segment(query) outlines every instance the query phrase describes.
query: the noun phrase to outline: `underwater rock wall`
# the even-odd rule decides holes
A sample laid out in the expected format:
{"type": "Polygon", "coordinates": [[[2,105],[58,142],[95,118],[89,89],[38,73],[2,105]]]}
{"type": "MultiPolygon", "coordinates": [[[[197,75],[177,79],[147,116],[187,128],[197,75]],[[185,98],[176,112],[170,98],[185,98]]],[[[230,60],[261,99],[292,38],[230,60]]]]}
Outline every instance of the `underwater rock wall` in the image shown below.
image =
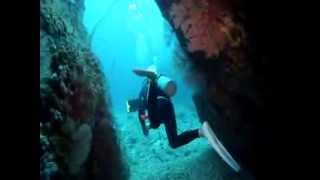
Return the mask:
{"type": "Polygon", "coordinates": [[[85,28],[82,23],[82,18],[84,10],[84,0],[40,0],[40,111],[40,179],[125,179],[128,175],[128,170],[126,164],[121,156],[121,152],[110,109],[111,104],[104,77],[97,57],[93,54],[90,48],[90,44],[85,28]]]}
{"type": "Polygon", "coordinates": [[[262,100],[259,95],[254,78],[253,58],[250,52],[252,48],[248,39],[248,35],[242,22],[244,18],[242,12],[238,10],[236,1],[210,0],[156,0],[157,3],[163,15],[175,30],[178,39],[181,47],[174,60],[179,68],[185,68],[189,75],[186,76],[186,81],[197,82],[197,86],[201,86],[201,91],[195,95],[196,99],[207,103],[204,108],[212,109],[217,113],[213,119],[208,112],[204,118],[208,120],[216,133],[223,143],[243,166],[247,166],[251,168],[255,168],[257,163],[255,157],[257,123],[259,120],[258,113],[262,103],[262,100]]]}

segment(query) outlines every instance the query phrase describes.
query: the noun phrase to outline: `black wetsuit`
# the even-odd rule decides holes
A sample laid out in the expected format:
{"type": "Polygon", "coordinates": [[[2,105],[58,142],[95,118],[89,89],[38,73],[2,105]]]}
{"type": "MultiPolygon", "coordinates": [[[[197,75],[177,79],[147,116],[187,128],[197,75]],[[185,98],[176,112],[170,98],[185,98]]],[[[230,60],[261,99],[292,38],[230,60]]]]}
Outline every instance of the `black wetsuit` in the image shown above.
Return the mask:
{"type": "Polygon", "coordinates": [[[198,129],[186,131],[178,135],[177,132],[177,128],[174,109],[173,105],[170,98],[159,88],[155,80],[149,80],[149,79],[144,82],[142,90],[140,91],[139,100],[140,98],[139,118],[143,129],[146,128],[144,122],[140,117],[141,113],[143,115],[146,109],[148,112],[148,116],[150,123],[150,128],[155,129],[159,127],[162,122],[165,126],[166,133],[168,138],[169,144],[172,148],[176,148],[186,144],[198,137],[199,138],[198,129]]]}

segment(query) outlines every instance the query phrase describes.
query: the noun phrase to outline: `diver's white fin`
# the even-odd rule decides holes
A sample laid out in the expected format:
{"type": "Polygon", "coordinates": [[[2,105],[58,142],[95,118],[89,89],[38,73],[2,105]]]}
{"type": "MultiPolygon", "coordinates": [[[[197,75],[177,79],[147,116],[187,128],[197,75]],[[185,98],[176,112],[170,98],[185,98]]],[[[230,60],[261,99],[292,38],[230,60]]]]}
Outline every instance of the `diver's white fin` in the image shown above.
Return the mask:
{"type": "Polygon", "coordinates": [[[219,155],[231,168],[237,172],[241,171],[240,170],[240,167],[236,161],[234,160],[230,154],[221,143],[218,139],[213,131],[210,127],[208,123],[208,122],[205,121],[203,124],[202,129],[204,135],[208,140],[210,144],[219,155]]]}

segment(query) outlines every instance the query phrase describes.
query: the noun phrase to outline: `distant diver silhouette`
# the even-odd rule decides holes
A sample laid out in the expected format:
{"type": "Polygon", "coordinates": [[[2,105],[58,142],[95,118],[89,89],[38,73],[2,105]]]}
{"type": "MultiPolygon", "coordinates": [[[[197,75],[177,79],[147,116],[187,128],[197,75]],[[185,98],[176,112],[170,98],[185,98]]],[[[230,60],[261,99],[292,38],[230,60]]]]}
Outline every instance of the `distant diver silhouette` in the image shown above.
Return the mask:
{"type": "Polygon", "coordinates": [[[175,95],[177,90],[177,86],[175,82],[169,78],[156,72],[155,68],[151,69],[150,68],[146,70],[142,69],[134,69],[133,72],[137,75],[142,77],[146,77],[141,90],[137,99],[127,101],[127,112],[138,112],[138,116],[141,127],[144,135],[147,136],[150,129],[157,129],[162,122],[164,124],[170,147],[173,148],[177,148],[186,144],[187,144],[197,138],[202,137],[206,137],[211,145],[214,149],[228,165],[237,172],[241,171],[240,170],[240,166],[238,164],[220,142],[213,131],[206,120],[199,129],[195,129],[186,131],[178,135],[174,109],[173,105],[170,98],[175,95]]]}

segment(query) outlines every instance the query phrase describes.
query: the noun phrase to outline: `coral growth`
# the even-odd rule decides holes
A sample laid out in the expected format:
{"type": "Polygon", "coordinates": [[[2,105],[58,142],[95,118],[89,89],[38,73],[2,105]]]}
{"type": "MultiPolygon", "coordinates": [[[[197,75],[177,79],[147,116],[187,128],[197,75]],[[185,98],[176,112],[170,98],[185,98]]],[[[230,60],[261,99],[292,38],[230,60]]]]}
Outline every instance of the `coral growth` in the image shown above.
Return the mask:
{"type": "Polygon", "coordinates": [[[176,31],[181,44],[183,45],[190,54],[201,52],[205,52],[201,60],[210,60],[223,59],[225,64],[225,70],[229,72],[237,72],[246,65],[245,59],[246,38],[246,34],[241,23],[237,23],[234,19],[234,15],[227,3],[218,1],[203,0],[199,1],[189,0],[182,0],[180,1],[173,1],[169,3],[165,3],[164,1],[157,1],[165,16],[176,31]]]}
{"type": "Polygon", "coordinates": [[[90,126],[86,124],[82,124],[76,131],[77,132],[73,133],[72,142],[71,148],[72,152],[70,152],[70,156],[68,160],[69,164],[68,164],[70,171],[71,174],[78,174],[83,163],[87,160],[90,150],[92,139],[92,135],[91,128],[90,126]]]}
{"type": "Polygon", "coordinates": [[[91,163],[92,171],[93,175],[91,175],[97,179],[123,179],[128,177],[128,167],[124,167],[124,163],[123,165],[120,158],[121,156],[121,150],[119,146],[116,146],[109,143],[119,143],[113,141],[116,139],[115,135],[115,131],[109,123],[110,122],[104,118],[96,123],[96,131],[94,131],[93,138],[92,151],[92,155],[91,159],[93,160],[91,163]]]}
{"type": "Polygon", "coordinates": [[[40,24],[43,29],[50,34],[58,36],[66,35],[64,34],[67,32],[67,28],[64,19],[58,14],[56,12],[53,8],[54,7],[43,5],[40,9],[40,24]]]}
{"type": "Polygon", "coordinates": [[[66,99],[63,109],[68,111],[72,117],[78,120],[82,121],[86,121],[91,118],[90,116],[95,110],[95,105],[99,98],[103,98],[101,93],[105,92],[102,82],[102,78],[99,74],[100,72],[98,67],[97,61],[91,53],[87,52],[87,49],[77,49],[74,47],[63,47],[57,49],[57,52],[53,55],[51,64],[52,74],[50,82],[49,82],[54,89],[58,96],[66,99]],[[87,65],[94,70],[93,71],[87,67],[82,65],[82,63],[86,63],[91,62],[87,65]]]}
{"type": "Polygon", "coordinates": [[[55,161],[54,152],[53,154],[51,145],[52,146],[46,136],[42,135],[42,133],[40,133],[40,178],[43,179],[48,179],[51,177],[56,177],[58,171],[57,164],[55,161]]]}

